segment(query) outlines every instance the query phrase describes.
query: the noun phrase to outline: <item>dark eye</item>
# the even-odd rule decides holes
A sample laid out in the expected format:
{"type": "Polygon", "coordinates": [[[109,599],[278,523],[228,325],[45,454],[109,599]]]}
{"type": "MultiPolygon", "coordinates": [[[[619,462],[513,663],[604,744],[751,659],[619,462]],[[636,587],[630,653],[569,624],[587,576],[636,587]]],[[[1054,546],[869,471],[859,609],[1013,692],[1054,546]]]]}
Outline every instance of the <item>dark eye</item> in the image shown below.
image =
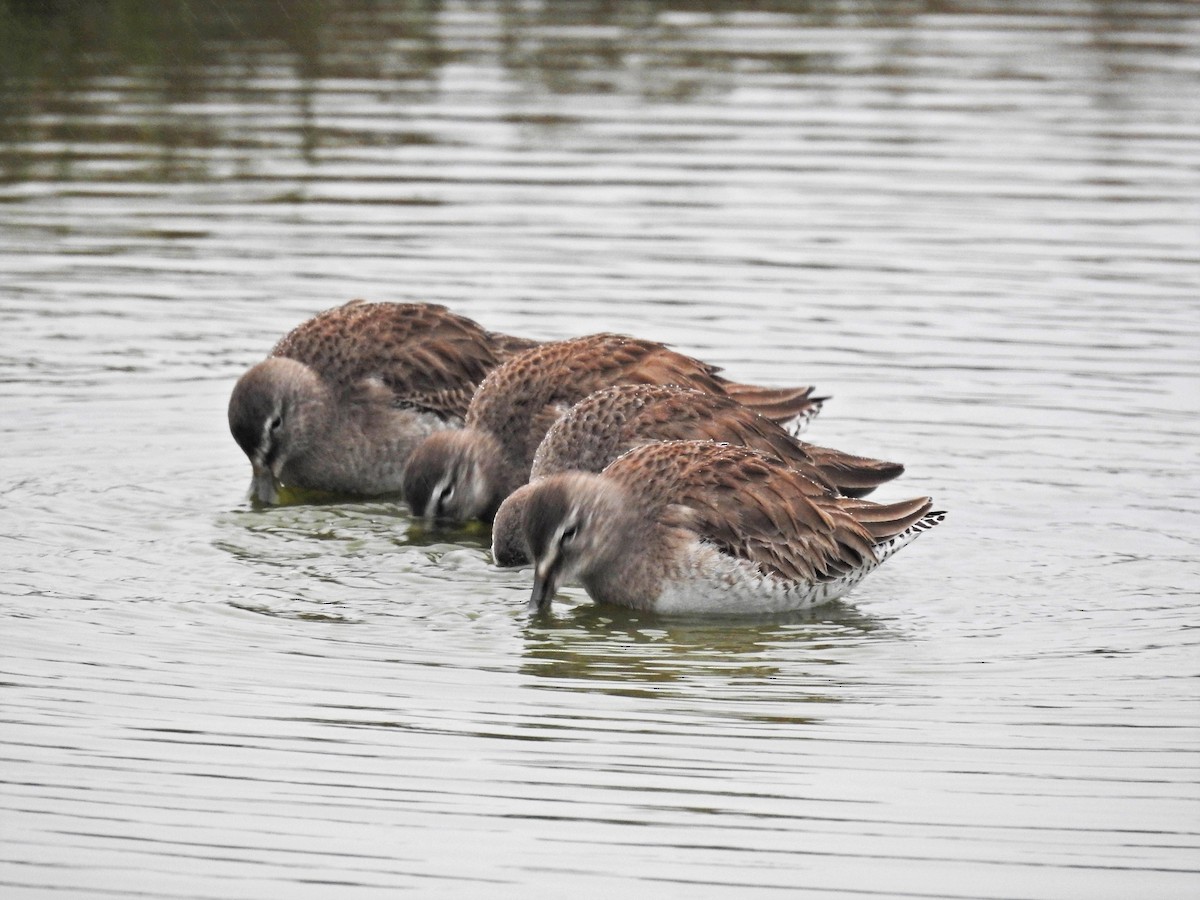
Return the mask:
{"type": "Polygon", "coordinates": [[[563,547],[569,544],[576,538],[578,531],[577,525],[573,525],[563,530],[560,540],[560,543],[563,547]]]}
{"type": "Polygon", "coordinates": [[[269,422],[269,427],[272,432],[276,431],[280,428],[282,424],[282,420],[281,416],[277,415],[269,422]]]}

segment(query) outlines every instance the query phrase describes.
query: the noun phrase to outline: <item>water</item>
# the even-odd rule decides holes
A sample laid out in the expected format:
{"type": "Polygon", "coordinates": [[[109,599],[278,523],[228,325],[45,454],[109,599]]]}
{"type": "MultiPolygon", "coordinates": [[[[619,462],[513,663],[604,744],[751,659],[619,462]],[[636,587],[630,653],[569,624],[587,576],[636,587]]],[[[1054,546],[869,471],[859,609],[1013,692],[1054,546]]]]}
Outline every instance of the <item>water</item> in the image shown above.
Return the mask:
{"type": "Polygon", "coordinates": [[[443,4],[301,3],[10,3],[0,11],[0,619],[0,891],[7,897],[179,897],[564,896],[1187,897],[1200,889],[1200,722],[1197,717],[1200,496],[1200,13],[1191,2],[443,4]],[[248,465],[225,430],[225,405],[234,380],[296,322],[351,298],[440,301],[497,329],[549,338],[611,328],[668,341],[750,382],[813,383],[832,396],[810,439],[908,464],[881,499],[930,494],[951,516],[861,585],[847,601],[801,616],[735,623],[656,619],[594,606],[575,589],[545,623],[525,618],[530,575],[492,569],[485,534],[423,535],[389,502],[250,509],[248,465]]]}

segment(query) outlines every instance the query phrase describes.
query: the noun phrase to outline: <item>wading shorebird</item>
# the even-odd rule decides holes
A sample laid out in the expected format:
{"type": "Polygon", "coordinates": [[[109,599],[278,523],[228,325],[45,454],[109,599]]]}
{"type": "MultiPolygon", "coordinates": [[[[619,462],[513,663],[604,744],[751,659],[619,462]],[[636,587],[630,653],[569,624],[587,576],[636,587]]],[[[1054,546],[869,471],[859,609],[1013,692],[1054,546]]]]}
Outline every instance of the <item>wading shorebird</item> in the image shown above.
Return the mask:
{"type": "MultiPolygon", "coordinates": [[[[651,442],[666,440],[706,440],[749,447],[784,463],[832,493],[858,498],[904,473],[901,464],[872,459],[802,442],[782,427],[727,396],[709,394],[672,385],[625,385],[598,391],[579,402],[555,422],[537,448],[530,472],[530,484],[548,475],[566,471],[598,472],[622,454],[651,442]]],[[[530,560],[518,524],[529,486],[521,486],[504,500],[493,519],[493,560],[501,567],[522,565],[530,560]]]]}
{"type": "Polygon", "coordinates": [[[544,344],[515,355],[488,375],[472,398],[463,430],[430,435],[410,456],[404,480],[404,494],[416,516],[445,523],[459,523],[476,518],[491,520],[502,501],[528,480],[536,449],[555,420],[573,405],[599,389],[624,384],[670,384],[731,398],[776,422],[799,428],[816,414],[825,398],[812,397],[813,387],[774,388],[734,383],[721,376],[718,368],[677,352],[660,343],[614,334],[599,334],[544,344]]]}
{"type": "Polygon", "coordinates": [[[408,455],[419,442],[438,430],[460,427],[474,391],[490,371],[517,352],[537,345],[534,341],[491,332],[471,320],[434,304],[370,303],[358,300],[321,313],[298,326],[278,342],[267,358],[244,373],[233,389],[228,410],[230,430],[254,468],[250,495],[265,503],[277,503],[281,485],[352,496],[372,496],[400,492],[408,455]]]}
{"type": "Polygon", "coordinates": [[[833,495],[781,463],[750,449],[705,441],[670,441],[643,446],[620,457],[600,473],[567,472],[544,477],[529,486],[520,524],[533,559],[535,578],[529,607],[544,612],[565,580],[578,579],[594,601],[660,613],[749,614],[798,610],[840,598],[903,546],[943,520],[944,512],[931,512],[929,497],[885,504],[833,495]]]}

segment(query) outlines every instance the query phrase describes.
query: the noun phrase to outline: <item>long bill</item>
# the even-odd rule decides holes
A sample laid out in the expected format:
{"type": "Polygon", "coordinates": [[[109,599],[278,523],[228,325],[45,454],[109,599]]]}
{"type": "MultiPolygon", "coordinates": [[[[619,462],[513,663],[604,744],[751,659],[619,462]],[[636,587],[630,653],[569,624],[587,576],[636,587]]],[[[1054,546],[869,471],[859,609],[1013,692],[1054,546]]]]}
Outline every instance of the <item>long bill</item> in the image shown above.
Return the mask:
{"type": "Polygon", "coordinates": [[[278,482],[271,470],[265,466],[254,464],[250,493],[251,497],[263,503],[270,504],[277,504],[279,497],[278,482]]]}
{"type": "Polygon", "coordinates": [[[556,559],[553,557],[543,561],[536,566],[534,582],[528,608],[531,613],[541,613],[549,610],[558,587],[558,567],[556,563],[556,559]]]}

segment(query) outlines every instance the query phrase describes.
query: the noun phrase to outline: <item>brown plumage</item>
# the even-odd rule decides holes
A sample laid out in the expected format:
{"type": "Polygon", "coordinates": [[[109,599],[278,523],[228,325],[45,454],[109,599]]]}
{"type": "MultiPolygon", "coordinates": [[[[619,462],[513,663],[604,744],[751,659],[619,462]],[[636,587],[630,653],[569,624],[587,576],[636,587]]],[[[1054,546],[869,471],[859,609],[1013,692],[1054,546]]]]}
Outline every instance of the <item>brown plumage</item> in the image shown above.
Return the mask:
{"type": "Polygon", "coordinates": [[[599,471],[617,457],[635,447],[657,440],[708,440],[750,447],[776,458],[822,486],[847,496],[862,496],[904,472],[901,464],[866,458],[802,442],[779,425],[732,398],[669,385],[625,385],[598,391],[576,404],[553,424],[536,451],[530,479],[565,470],[599,471]]]}
{"type": "Polygon", "coordinates": [[[538,345],[536,341],[488,331],[474,321],[437,304],[370,302],[355,300],[319,314],[294,328],[275,345],[269,356],[292,358],[312,368],[330,383],[344,389],[367,379],[375,379],[387,389],[393,404],[432,412],[450,422],[463,420],[475,390],[492,369],[515,354],[538,345]]]}
{"type": "MultiPolygon", "coordinates": [[[[903,465],[846,454],[840,451],[804,443],[773,422],[728,397],[704,393],[672,385],[626,385],[598,391],[578,403],[554,423],[536,450],[529,481],[562,471],[599,472],[619,456],[639,446],[663,440],[704,440],[750,447],[793,468],[828,492],[859,497],[903,473],[903,465]]],[[[522,488],[510,494],[497,511],[493,526],[493,560],[502,567],[521,565],[529,560],[519,532],[517,507],[528,493],[522,488]]]]}
{"type": "Polygon", "coordinates": [[[524,489],[520,524],[535,564],[534,607],[545,608],[563,580],[577,576],[595,600],[663,612],[759,612],[801,608],[842,596],[890,555],[944,517],[930,511],[928,497],[886,504],[831,495],[794,470],[751,449],[702,441],[669,441],[638,448],[617,459],[600,474],[572,472],[546,476],[524,489]]]}
{"type": "Polygon", "coordinates": [[[645,507],[697,533],[735,557],[752,560],[780,577],[795,581],[825,581],[875,561],[873,545],[902,533],[931,508],[929,497],[886,504],[834,496],[792,468],[748,448],[688,441],[653,444],[619,459],[604,470],[609,479],[638,494],[645,507]],[[686,514],[667,509],[674,504],[686,508],[686,514]]]}
{"type": "Polygon", "coordinates": [[[406,458],[418,441],[437,430],[460,426],[476,387],[492,369],[516,352],[535,346],[536,342],[491,332],[439,305],[351,302],[306,320],[278,342],[267,359],[248,370],[235,386],[228,408],[231,433],[253,464],[252,494],[263,502],[276,502],[280,484],[347,495],[367,496],[400,491],[406,458]]]}
{"type": "Polygon", "coordinates": [[[670,384],[718,395],[737,395],[766,410],[779,422],[807,421],[825,399],[812,397],[812,388],[770,388],[734,383],[719,374],[720,369],[672,350],[661,343],[612,334],[598,334],[569,340],[543,344],[516,355],[488,375],[471,400],[464,429],[456,435],[435,435],[412,454],[403,492],[417,514],[458,522],[477,517],[490,518],[504,498],[528,479],[536,448],[555,420],[571,406],[597,390],[615,385],[670,384]]]}

